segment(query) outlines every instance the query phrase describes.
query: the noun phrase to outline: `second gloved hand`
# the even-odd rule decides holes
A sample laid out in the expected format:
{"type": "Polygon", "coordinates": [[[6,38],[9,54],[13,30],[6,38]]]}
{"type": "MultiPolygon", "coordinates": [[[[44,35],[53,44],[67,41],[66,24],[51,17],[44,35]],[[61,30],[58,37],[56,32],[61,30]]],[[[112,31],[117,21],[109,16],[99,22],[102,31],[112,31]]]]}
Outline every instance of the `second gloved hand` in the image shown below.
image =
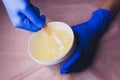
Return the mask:
{"type": "Polygon", "coordinates": [[[83,69],[89,65],[93,57],[93,54],[97,45],[97,43],[100,38],[107,29],[108,25],[110,22],[112,18],[111,13],[108,11],[104,9],[100,9],[96,11],[95,11],[92,16],[91,19],[86,22],[85,23],[76,25],[72,27],[72,29],[75,35],[76,46],[77,46],[75,51],[71,57],[61,66],[61,71],[60,69],[61,74],[71,73],[74,72],[78,72],[78,71],[83,69]]]}
{"type": "Polygon", "coordinates": [[[9,16],[14,26],[18,28],[24,29],[30,31],[35,32],[41,29],[45,24],[46,19],[44,15],[41,15],[40,17],[40,13],[39,8],[35,7],[31,4],[30,4],[29,0],[2,0],[5,6],[9,16]]]}

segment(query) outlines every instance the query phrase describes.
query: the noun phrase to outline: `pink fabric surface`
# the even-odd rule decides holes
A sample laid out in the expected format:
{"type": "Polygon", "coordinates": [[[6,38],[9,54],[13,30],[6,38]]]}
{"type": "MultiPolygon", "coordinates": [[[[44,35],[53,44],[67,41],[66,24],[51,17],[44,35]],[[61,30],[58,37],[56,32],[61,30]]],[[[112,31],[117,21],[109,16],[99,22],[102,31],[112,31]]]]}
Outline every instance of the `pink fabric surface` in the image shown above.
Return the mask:
{"type": "MultiPolygon", "coordinates": [[[[56,69],[58,68],[52,70],[33,61],[28,54],[27,45],[29,38],[30,37],[32,33],[30,32],[14,28],[9,19],[6,12],[4,7],[1,1],[0,2],[0,80],[120,80],[120,68],[119,70],[120,64],[120,14],[118,14],[111,24],[108,31],[105,34],[100,41],[99,49],[97,50],[97,54],[95,58],[94,63],[87,69],[81,72],[77,73],[67,74],[63,75],[59,74],[59,69],[56,69]]],[[[46,15],[47,17],[47,22],[54,21],[62,21],[72,26],[73,25],[84,22],[84,21],[88,20],[94,10],[96,10],[99,5],[102,4],[102,0],[37,0],[31,1],[40,8],[42,13],[46,15]]]]}

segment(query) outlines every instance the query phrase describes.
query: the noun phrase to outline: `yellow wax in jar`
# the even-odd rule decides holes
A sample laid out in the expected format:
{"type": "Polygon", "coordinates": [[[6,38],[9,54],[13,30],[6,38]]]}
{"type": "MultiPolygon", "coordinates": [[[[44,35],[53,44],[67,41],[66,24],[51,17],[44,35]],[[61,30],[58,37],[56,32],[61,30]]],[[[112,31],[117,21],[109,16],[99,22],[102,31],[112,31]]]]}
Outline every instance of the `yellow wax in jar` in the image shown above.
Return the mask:
{"type": "Polygon", "coordinates": [[[30,53],[32,56],[33,57],[38,60],[43,61],[51,61],[58,58],[66,53],[70,47],[72,42],[72,37],[70,33],[65,31],[61,29],[59,29],[53,28],[49,26],[45,26],[43,29],[35,33],[32,37],[30,41],[29,47],[30,53]]]}

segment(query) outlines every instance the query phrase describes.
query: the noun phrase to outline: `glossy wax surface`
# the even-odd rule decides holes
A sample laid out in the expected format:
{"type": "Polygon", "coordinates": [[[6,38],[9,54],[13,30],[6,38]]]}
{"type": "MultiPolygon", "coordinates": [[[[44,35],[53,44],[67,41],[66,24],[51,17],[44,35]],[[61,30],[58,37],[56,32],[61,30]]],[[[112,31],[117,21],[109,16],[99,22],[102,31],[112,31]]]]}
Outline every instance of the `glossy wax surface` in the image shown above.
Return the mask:
{"type": "Polygon", "coordinates": [[[39,61],[51,61],[56,59],[62,56],[68,52],[71,47],[73,40],[73,35],[71,30],[70,29],[66,29],[70,27],[64,24],[65,23],[56,22],[52,22],[50,23],[49,23],[41,30],[33,34],[31,38],[30,37],[29,47],[30,53],[32,57],[39,61]],[[62,28],[59,28],[60,27],[62,28]]]}

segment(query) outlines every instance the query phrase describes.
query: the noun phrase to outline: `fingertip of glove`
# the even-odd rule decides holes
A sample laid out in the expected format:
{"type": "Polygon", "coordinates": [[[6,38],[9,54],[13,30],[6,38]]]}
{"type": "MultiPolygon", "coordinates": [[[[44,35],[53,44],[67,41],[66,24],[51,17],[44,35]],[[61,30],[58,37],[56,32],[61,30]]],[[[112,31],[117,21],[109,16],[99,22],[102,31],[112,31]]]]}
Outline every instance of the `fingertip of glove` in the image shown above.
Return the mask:
{"type": "Polygon", "coordinates": [[[66,69],[62,68],[60,71],[61,74],[68,74],[69,73],[66,69]]]}
{"type": "Polygon", "coordinates": [[[37,31],[41,30],[44,25],[45,24],[41,24],[40,22],[40,24],[32,26],[31,25],[31,29],[29,31],[33,32],[37,32],[37,31]]]}
{"type": "Polygon", "coordinates": [[[70,69],[68,64],[67,63],[65,64],[61,67],[60,73],[62,74],[66,74],[70,73],[69,70],[70,69]]]}
{"type": "Polygon", "coordinates": [[[44,22],[46,22],[46,16],[44,15],[39,16],[41,17],[44,22]]]}
{"type": "Polygon", "coordinates": [[[45,25],[45,22],[40,22],[40,23],[35,26],[37,26],[37,30],[38,30],[42,29],[45,25]]]}
{"type": "Polygon", "coordinates": [[[103,19],[108,20],[106,21],[111,21],[112,20],[112,16],[111,12],[106,9],[103,9],[101,8],[93,12],[93,16],[98,16],[98,15],[103,19]]]}

